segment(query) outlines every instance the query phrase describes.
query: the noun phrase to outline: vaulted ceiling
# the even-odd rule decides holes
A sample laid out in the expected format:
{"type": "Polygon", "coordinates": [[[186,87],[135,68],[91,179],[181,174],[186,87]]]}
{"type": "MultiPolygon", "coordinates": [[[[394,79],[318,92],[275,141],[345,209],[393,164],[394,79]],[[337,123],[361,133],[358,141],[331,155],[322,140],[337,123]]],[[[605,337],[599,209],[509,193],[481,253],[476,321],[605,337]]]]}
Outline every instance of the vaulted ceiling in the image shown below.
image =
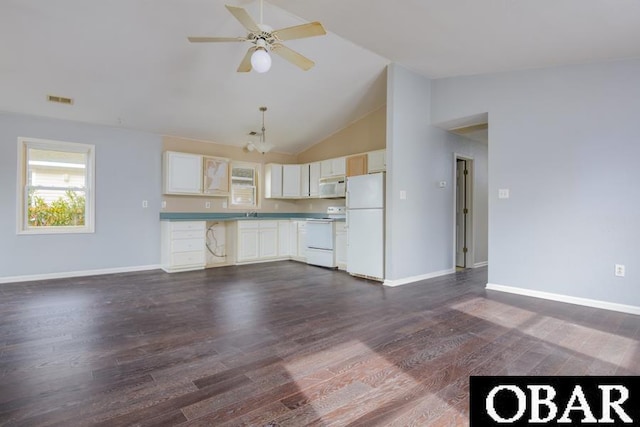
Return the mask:
{"type": "Polygon", "coordinates": [[[241,43],[191,44],[186,36],[245,36],[246,32],[224,7],[225,3],[243,7],[259,21],[259,1],[253,0],[3,0],[0,4],[0,110],[108,125],[237,145],[247,144],[249,131],[260,129],[260,106],[267,105],[266,124],[268,138],[280,152],[297,153],[380,107],[386,100],[386,65],[392,60],[430,78],[434,78],[640,57],[640,3],[636,0],[401,0],[272,0],[264,5],[264,23],[276,29],[319,19],[328,31],[326,36],[290,41],[285,44],[316,62],[315,68],[305,72],[273,54],[273,67],[266,74],[235,72],[249,45],[241,43]],[[48,93],[73,98],[73,106],[46,102],[48,93]]]}

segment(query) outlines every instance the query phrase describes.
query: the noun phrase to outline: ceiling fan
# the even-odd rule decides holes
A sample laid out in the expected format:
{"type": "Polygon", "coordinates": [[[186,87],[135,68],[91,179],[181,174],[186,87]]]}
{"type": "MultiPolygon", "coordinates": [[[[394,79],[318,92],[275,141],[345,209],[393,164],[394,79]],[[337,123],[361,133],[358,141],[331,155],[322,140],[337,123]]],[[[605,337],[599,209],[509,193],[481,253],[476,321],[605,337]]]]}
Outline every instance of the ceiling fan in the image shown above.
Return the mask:
{"type": "Polygon", "coordinates": [[[297,66],[306,71],[314,66],[314,62],[282,44],[283,41],[325,35],[326,31],[320,22],[315,22],[274,30],[262,22],[263,8],[263,1],[260,0],[260,24],[256,23],[246,10],[240,7],[224,5],[231,13],[248,31],[248,35],[244,37],[188,37],[189,41],[193,43],[228,42],[242,42],[247,41],[252,44],[236,71],[241,72],[248,72],[252,69],[260,73],[268,71],[271,65],[271,58],[268,52],[270,51],[277,54],[297,66]]]}

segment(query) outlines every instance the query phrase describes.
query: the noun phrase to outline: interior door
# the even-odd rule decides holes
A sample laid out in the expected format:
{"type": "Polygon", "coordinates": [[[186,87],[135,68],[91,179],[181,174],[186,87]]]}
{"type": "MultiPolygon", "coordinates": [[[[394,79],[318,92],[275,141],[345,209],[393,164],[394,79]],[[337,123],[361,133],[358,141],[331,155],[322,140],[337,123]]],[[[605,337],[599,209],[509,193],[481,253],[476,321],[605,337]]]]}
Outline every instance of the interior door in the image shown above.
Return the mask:
{"type": "Polygon", "coordinates": [[[466,204],[467,196],[467,161],[462,159],[457,159],[456,164],[456,267],[466,268],[466,255],[467,251],[466,242],[466,217],[468,213],[468,209],[466,204]]]}

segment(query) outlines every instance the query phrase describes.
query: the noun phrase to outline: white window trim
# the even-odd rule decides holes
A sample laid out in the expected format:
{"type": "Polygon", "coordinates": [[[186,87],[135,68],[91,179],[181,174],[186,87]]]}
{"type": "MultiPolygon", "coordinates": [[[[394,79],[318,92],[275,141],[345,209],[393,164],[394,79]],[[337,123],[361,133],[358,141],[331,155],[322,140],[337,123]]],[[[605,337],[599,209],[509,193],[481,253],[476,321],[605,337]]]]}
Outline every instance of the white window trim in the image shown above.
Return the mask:
{"type": "Polygon", "coordinates": [[[236,209],[240,210],[253,209],[260,209],[261,205],[261,193],[260,189],[262,172],[261,174],[262,167],[261,163],[238,161],[231,160],[229,167],[229,192],[228,205],[229,209],[236,209]],[[253,168],[255,171],[255,205],[251,205],[233,204],[233,167],[248,168],[253,168]]]}
{"type": "Polygon", "coordinates": [[[17,202],[16,229],[18,235],[85,233],[95,233],[95,145],[25,137],[18,137],[18,146],[17,189],[16,194],[17,202]],[[25,190],[27,177],[26,152],[27,148],[37,148],[47,150],[57,148],[66,151],[87,153],[88,157],[86,173],[87,186],[85,196],[85,226],[63,226],[32,228],[27,228],[25,207],[26,209],[25,190]]]}

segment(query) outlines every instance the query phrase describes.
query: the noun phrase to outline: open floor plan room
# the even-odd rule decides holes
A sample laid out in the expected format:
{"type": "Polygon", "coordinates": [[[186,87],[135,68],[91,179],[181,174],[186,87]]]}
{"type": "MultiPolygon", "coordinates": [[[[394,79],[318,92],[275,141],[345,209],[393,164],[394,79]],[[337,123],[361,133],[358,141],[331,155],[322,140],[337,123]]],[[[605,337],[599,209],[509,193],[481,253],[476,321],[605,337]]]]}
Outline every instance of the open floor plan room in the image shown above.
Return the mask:
{"type": "Polygon", "coordinates": [[[472,269],[392,289],[342,272],[289,261],[170,274],[155,271],[6,284],[0,289],[0,425],[157,425],[344,426],[467,425],[469,407],[468,383],[470,375],[640,375],[640,320],[639,316],[485,290],[487,268],[472,269]]]}

